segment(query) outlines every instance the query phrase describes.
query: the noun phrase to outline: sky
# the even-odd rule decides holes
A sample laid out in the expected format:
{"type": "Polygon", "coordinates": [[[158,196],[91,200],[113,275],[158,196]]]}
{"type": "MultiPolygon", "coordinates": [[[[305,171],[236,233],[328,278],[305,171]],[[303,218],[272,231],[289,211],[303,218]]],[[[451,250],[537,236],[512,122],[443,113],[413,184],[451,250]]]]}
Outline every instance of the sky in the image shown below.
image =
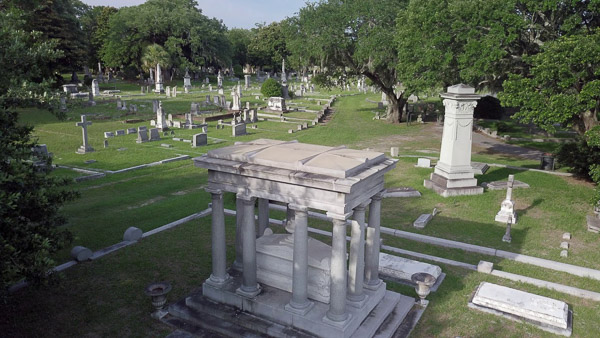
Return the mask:
{"type": "MultiPolygon", "coordinates": [[[[200,0],[196,0],[204,15],[222,20],[228,28],[251,28],[255,27],[255,23],[264,23],[268,24],[275,21],[280,21],[286,17],[290,17],[296,14],[302,6],[304,7],[306,0],[200,0]]],[[[107,6],[118,7],[133,6],[141,4],[146,0],[80,0],[84,3],[94,6],[107,6]]]]}

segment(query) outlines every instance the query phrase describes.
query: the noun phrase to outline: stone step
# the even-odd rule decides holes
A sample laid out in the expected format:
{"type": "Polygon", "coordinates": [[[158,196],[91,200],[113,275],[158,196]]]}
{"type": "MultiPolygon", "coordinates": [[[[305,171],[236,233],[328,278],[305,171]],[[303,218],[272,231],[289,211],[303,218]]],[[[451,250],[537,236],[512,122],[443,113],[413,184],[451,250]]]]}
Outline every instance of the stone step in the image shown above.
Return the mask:
{"type": "Polygon", "coordinates": [[[203,297],[198,294],[189,297],[169,306],[169,315],[162,318],[163,322],[181,329],[194,335],[202,336],[202,332],[209,331],[228,337],[312,337],[312,336],[297,330],[259,318],[248,313],[232,307],[214,302],[203,297]],[[193,306],[186,305],[186,301],[189,304],[193,303],[193,306]]]}
{"type": "MultiPolygon", "coordinates": [[[[355,338],[372,337],[379,329],[382,324],[392,313],[398,305],[402,305],[404,304],[399,304],[402,296],[400,294],[394,293],[388,291],[383,299],[373,310],[351,337],[355,338]]],[[[409,302],[412,306],[413,301],[409,302]]]]}
{"type": "Polygon", "coordinates": [[[395,337],[399,334],[398,329],[403,322],[410,321],[410,326],[412,329],[413,321],[415,326],[417,321],[412,320],[408,315],[411,310],[415,307],[414,298],[409,297],[407,296],[401,295],[401,299],[391,313],[379,327],[379,328],[373,337],[376,338],[386,338],[395,337]]]}

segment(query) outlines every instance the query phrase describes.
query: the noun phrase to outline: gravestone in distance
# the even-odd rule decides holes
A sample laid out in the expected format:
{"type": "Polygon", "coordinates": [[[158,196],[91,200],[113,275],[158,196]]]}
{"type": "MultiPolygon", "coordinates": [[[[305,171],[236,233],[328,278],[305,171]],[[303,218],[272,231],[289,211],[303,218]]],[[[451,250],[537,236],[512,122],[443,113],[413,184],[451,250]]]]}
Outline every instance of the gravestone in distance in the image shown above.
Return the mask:
{"type": "Polygon", "coordinates": [[[94,149],[89,145],[88,140],[87,126],[92,125],[92,122],[86,120],[86,115],[81,115],[81,122],[76,123],[76,126],[82,127],[82,129],[83,145],[78,148],[77,153],[82,154],[88,153],[94,151],[94,149]]]}
{"type": "Polygon", "coordinates": [[[160,94],[160,93],[164,93],[163,83],[162,78],[162,74],[160,65],[159,62],[156,66],[156,70],[155,87],[155,93],[160,94]]]}
{"type": "Polygon", "coordinates": [[[137,143],[144,143],[149,141],[148,136],[148,130],[146,129],[142,129],[140,128],[138,132],[138,136],[136,142],[137,143]]]}
{"type": "Polygon", "coordinates": [[[94,79],[92,81],[92,93],[93,97],[99,96],[100,94],[99,86],[98,81],[99,80],[94,79]]]}
{"type": "Polygon", "coordinates": [[[232,125],[232,136],[235,137],[245,135],[247,134],[246,129],[246,124],[244,123],[237,123],[239,124],[232,125]]]}
{"type": "Polygon", "coordinates": [[[160,136],[159,129],[157,128],[153,128],[151,129],[150,130],[150,140],[148,141],[156,141],[160,140],[160,136]]]}
{"type": "Polygon", "coordinates": [[[205,133],[201,133],[193,135],[192,142],[192,146],[195,147],[203,146],[207,145],[207,134],[205,133]]]}

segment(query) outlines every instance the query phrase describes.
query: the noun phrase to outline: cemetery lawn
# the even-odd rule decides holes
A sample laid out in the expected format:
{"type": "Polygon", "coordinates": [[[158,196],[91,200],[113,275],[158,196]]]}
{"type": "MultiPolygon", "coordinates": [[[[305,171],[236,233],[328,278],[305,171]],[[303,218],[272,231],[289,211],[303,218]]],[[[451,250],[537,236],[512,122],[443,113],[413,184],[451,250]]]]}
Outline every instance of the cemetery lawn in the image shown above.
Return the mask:
{"type": "MultiPolygon", "coordinates": [[[[519,222],[512,227],[512,244],[501,242],[506,226],[493,221],[506,191],[486,191],[483,195],[444,198],[423,187],[423,181],[433,170],[415,167],[418,157],[438,158],[442,128],[434,123],[390,125],[383,120],[373,120],[376,103],[380,94],[362,94],[339,98],[333,106],[335,112],[327,123],[289,134],[288,129],[296,129],[298,123],[258,122],[258,129],[248,129],[249,135],[232,139],[230,128],[216,130],[216,122],[209,122],[209,146],[192,149],[189,143],[175,141],[172,137],[190,138],[197,130],[175,129],[175,136],[162,136],[162,141],[136,144],[134,134],[109,138],[109,148],[102,148],[103,132],[151,124],[153,95],[139,95],[139,86],[117,83],[125,101],[140,105],[138,114],[124,116],[111,97],[101,101],[94,107],[74,107],[67,113],[68,121],[59,121],[50,114],[30,109],[21,112],[21,121],[35,126],[35,134],[54,154],[55,164],[105,172],[107,177],[72,184],[82,197],[63,208],[75,240],[72,245],[83,245],[94,251],[121,241],[124,230],[131,226],[147,231],[208,208],[210,197],[203,189],[207,178],[206,170],[194,167],[189,159],[116,174],[107,172],[184,155],[196,157],[211,149],[259,138],[270,138],[361,149],[368,148],[388,154],[391,146],[400,147],[400,156],[396,169],[386,175],[386,187],[412,187],[421,192],[422,198],[384,198],[382,206],[382,226],[593,268],[600,269],[599,237],[585,230],[585,216],[590,210],[591,184],[571,178],[529,171],[493,167],[484,175],[476,176],[479,183],[506,179],[509,174],[515,174],[515,179],[529,184],[531,188],[513,190],[519,222]],[[95,152],[83,155],[74,154],[81,141],[81,128],[74,126],[82,113],[99,114],[91,118],[90,141],[95,152]],[[441,211],[423,230],[414,229],[412,222],[421,214],[431,212],[434,207],[441,211]],[[568,258],[559,258],[563,232],[572,233],[568,258]],[[126,119],[142,119],[137,124],[122,123],[126,119]]],[[[106,336],[163,337],[173,330],[150,318],[151,306],[142,289],[151,282],[165,280],[174,285],[168,301],[178,301],[200,286],[210,273],[210,220],[209,216],[182,224],[94,261],[82,263],[66,270],[60,283],[49,288],[26,288],[15,293],[1,307],[0,332],[6,336],[106,336]]],[[[429,262],[440,266],[447,276],[439,290],[428,297],[430,304],[412,337],[453,336],[549,337],[553,335],[532,327],[468,309],[467,302],[479,283],[487,281],[565,301],[574,312],[573,337],[595,337],[600,330],[597,316],[600,305],[592,301],[443,264],[429,262]]],[[[386,245],[473,264],[483,260],[494,262],[496,269],[599,292],[600,282],[508,260],[381,235],[386,245]]],[[[536,167],[540,162],[500,154],[475,153],[472,160],[522,167],[536,167]]],[[[203,101],[204,92],[162,99],[166,113],[181,114],[188,111],[191,101],[203,101]]],[[[226,217],[229,265],[233,260],[234,217],[226,217]]],[[[413,288],[390,282],[388,288],[415,297],[413,288]]],[[[53,175],[75,178],[83,174],[67,169],[57,169],[53,175]]],[[[65,248],[53,257],[59,264],[68,261],[70,248],[65,248]]],[[[314,110],[320,109],[313,100],[299,99],[292,102],[314,110]]],[[[330,223],[309,219],[309,226],[330,231],[330,223]]],[[[225,208],[235,209],[234,194],[225,194],[225,208]]],[[[255,98],[256,88],[241,100],[264,104],[255,98]]],[[[283,219],[285,213],[271,211],[271,218],[283,219]]],[[[295,118],[311,117],[304,112],[297,112],[295,118]]],[[[329,244],[330,237],[313,236],[329,244]]],[[[313,97],[328,97],[323,93],[315,93],[313,97]]]]}

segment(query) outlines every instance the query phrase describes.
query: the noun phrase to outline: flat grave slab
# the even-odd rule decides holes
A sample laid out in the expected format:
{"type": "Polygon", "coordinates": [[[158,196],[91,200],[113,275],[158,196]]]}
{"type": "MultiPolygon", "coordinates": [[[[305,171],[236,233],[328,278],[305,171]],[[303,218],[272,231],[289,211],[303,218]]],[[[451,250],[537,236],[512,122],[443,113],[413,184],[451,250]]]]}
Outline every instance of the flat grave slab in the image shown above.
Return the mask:
{"type": "MultiPolygon", "coordinates": [[[[505,190],[507,189],[508,181],[494,181],[492,182],[483,182],[482,181],[481,186],[489,190],[505,190]]],[[[513,189],[518,188],[529,188],[530,186],[526,183],[516,180],[514,180],[513,187],[513,189]]]]}
{"type": "Polygon", "coordinates": [[[383,195],[383,198],[387,198],[408,197],[420,197],[421,193],[413,188],[409,187],[398,187],[394,188],[388,188],[383,195]]]}
{"type": "Polygon", "coordinates": [[[600,233],[600,219],[591,215],[587,215],[587,230],[591,232],[598,233],[600,233]]]}
{"type": "Polygon", "coordinates": [[[475,162],[471,162],[471,166],[473,169],[474,174],[479,175],[485,174],[489,169],[489,166],[485,163],[475,162]]]}
{"type": "Polygon", "coordinates": [[[413,274],[423,272],[430,274],[436,278],[436,283],[431,287],[431,291],[435,292],[443,280],[445,275],[439,266],[413,260],[388,254],[384,253],[380,253],[379,260],[379,273],[382,278],[387,279],[407,285],[415,286],[411,279],[413,274]]]}
{"type": "Polygon", "coordinates": [[[495,314],[516,321],[524,322],[532,324],[543,330],[557,334],[566,336],[570,336],[572,332],[572,313],[565,302],[502,286],[486,282],[482,282],[478,287],[468,305],[472,308],[485,312],[495,314]]]}
{"type": "Polygon", "coordinates": [[[433,217],[433,215],[431,214],[422,214],[414,221],[413,225],[415,228],[424,229],[427,224],[433,217]]]}

